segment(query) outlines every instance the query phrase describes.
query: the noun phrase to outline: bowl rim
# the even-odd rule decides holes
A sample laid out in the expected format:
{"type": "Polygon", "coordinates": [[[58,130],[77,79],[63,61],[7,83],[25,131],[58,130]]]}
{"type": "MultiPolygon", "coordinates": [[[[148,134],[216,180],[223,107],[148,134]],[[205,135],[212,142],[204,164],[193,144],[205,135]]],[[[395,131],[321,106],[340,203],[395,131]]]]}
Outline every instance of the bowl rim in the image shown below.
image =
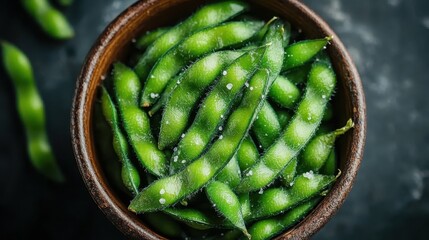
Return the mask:
{"type": "MultiPolygon", "coordinates": [[[[91,111],[91,106],[87,100],[90,82],[93,78],[92,73],[105,52],[110,40],[114,38],[123,27],[141,11],[158,0],[147,0],[145,1],[138,1],[127,8],[105,28],[92,47],[83,63],[81,72],[77,80],[71,113],[71,140],[76,161],[83,180],[90,194],[97,205],[107,217],[122,233],[131,238],[158,239],[166,239],[145,226],[136,215],[131,215],[130,212],[118,205],[114,198],[114,194],[105,183],[99,180],[99,176],[88,152],[93,151],[92,147],[87,144],[89,132],[84,123],[89,120],[85,116],[87,112],[91,111]]],[[[349,81],[346,83],[350,90],[351,101],[353,106],[352,114],[355,125],[352,135],[351,151],[350,156],[353,161],[348,162],[346,169],[338,179],[332,189],[317,207],[298,224],[278,237],[280,239],[304,239],[308,238],[318,231],[336,212],[342,205],[351,189],[362,159],[366,135],[366,115],[365,96],[362,87],[362,83],[355,65],[340,39],[324,20],[299,0],[288,0],[287,4],[303,12],[309,20],[315,22],[326,36],[333,36],[332,46],[336,48],[348,75],[349,81]]]]}

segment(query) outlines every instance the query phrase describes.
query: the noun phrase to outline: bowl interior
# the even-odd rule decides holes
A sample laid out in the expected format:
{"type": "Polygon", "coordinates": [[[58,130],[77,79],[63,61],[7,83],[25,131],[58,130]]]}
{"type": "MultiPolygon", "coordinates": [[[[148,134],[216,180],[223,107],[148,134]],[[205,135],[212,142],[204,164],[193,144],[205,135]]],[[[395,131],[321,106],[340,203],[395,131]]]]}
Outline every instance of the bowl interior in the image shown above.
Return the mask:
{"type": "MultiPolygon", "coordinates": [[[[94,129],[97,129],[96,118],[93,122],[97,96],[97,87],[101,84],[104,77],[110,74],[111,65],[116,61],[125,59],[132,54],[132,40],[146,31],[159,27],[173,25],[193,12],[208,1],[184,0],[173,1],[165,0],[150,0],[139,2],[130,7],[109,25],[97,41],[86,59],[77,86],[72,114],[72,135],[75,154],[83,178],[92,196],[102,210],[117,227],[128,236],[134,238],[158,239],[163,238],[147,228],[141,218],[128,211],[127,207],[129,199],[114,188],[106,176],[101,154],[96,150],[104,145],[96,146],[96,142],[101,140],[99,136],[94,136],[94,129]]],[[[336,126],[341,126],[351,117],[356,125],[354,129],[338,140],[337,145],[338,157],[342,174],[324,200],[299,224],[281,235],[286,238],[296,237],[301,238],[309,237],[325,224],[341,205],[350,189],[360,163],[365,137],[365,129],[366,125],[364,97],[358,73],[339,39],[331,29],[317,16],[298,1],[274,1],[250,0],[254,13],[266,18],[278,16],[290,22],[294,28],[301,29],[307,38],[319,38],[327,36],[335,36],[328,50],[339,81],[333,103],[334,107],[334,121],[336,126]]]]}

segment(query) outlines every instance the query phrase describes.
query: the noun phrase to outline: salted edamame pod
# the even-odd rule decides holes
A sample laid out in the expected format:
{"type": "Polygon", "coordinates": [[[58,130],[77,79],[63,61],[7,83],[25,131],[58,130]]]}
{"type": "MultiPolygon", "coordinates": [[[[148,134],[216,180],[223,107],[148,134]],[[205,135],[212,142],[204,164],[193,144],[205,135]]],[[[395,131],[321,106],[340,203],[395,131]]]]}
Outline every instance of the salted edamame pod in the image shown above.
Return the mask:
{"type": "Polygon", "coordinates": [[[42,29],[50,36],[57,39],[68,39],[74,36],[74,30],[68,22],[64,15],[52,6],[50,4],[47,0],[21,0],[21,2],[26,11],[30,14],[42,29]]]}
{"type": "Polygon", "coordinates": [[[113,70],[113,83],[118,107],[125,131],[128,137],[128,139],[141,165],[147,169],[151,173],[157,176],[164,176],[167,172],[166,158],[163,152],[158,149],[150,128],[150,122],[149,118],[145,112],[138,107],[138,98],[140,86],[140,82],[133,70],[121,63],[115,63],[113,70]]]}
{"type": "Polygon", "coordinates": [[[281,232],[289,228],[302,219],[320,202],[320,198],[315,198],[296,207],[287,212],[283,215],[258,221],[249,228],[249,232],[252,236],[252,240],[266,240],[272,238],[281,232]]]}
{"type": "Polygon", "coordinates": [[[141,191],[131,202],[129,209],[134,212],[139,213],[150,212],[164,209],[178,202],[182,199],[197,191],[205,185],[223,169],[236,152],[247,133],[259,110],[263,101],[262,94],[268,90],[267,82],[269,78],[269,71],[261,69],[258,73],[254,75],[249,83],[253,90],[247,89],[240,104],[227,120],[223,133],[223,138],[215,141],[208,151],[181,171],[173,175],[159,179],[141,191]]]}
{"type": "Polygon", "coordinates": [[[170,97],[166,100],[161,123],[160,138],[158,144],[159,149],[163,149],[176,143],[184,132],[189,120],[189,114],[195,106],[204,92],[215,80],[228,65],[244,53],[233,51],[220,51],[209,55],[199,60],[193,64],[173,83],[176,87],[171,92],[170,97]]]}
{"type": "Polygon", "coordinates": [[[149,46],[140,58],[135,68],[135,70],[140,79],[145,80],[156,61],[169,50],[169,49],[194,32],[209,27],[217,25],[239,14],[248,9],[248,5],[239,1],[226,1],[211,4],[204,6],[191,16],[171,29],[161,36],[149,46]]]}
{"type": "Polygon", "coordinates": [[[290,209],[295,206],[319,194],[331,184],[335,181],[336,177],[332,176],[316,174],[312,172],[308,172],[296,177],[292,187],[287,189],[283,188],[270,188],[266,190],[261,194],[255,194],[252,200],[252,212],[251,219],[258,219],[276,215],[290,209]]]}
{"type": "Polygon", "coordinates": [[[101,102],[103,113],[112,130],[113,136],[113,148],[121,163],[122,167],[121,173],[122,181],[126,188],[135,196],[138,192],[140,184],[140,176],[137,170],[129,158],[129,154],[128,143],[125,137],[120,130],[117,111],[106,89],[103,86],[101,89],[101,102]]]}
{"type": "Polygon", "coordinates": [[[49,142],[46,130],[46,122],[45,118],[44,105],[36,86],[30,61],[28,60],[27,56],[16,47],[9,43],[5,42],[1,42],[1,49],[3,53],[3,62],[6,72],[9,76],[15,89],[17,106],[18,113],[24,127],[27,138],[27,145],[29,157],[32,164],[39,172],[51,180],[58,182],[64,182],[64,177],[57,163],[49,142]]]}
{"type": "Polygon", "coordinates": [[[164,90],[170,80],[187,64],[191,61],[206,54],[229,46],[233,46],[244,42],[252,37],[263,25],[263,23],[259,21],[249,21],[245,22],[229,22],[210,28],[202,30],[191,35],[172,48],[164,55],[160,59],[153,67],[148,76],[143,89],[141,101],[141,106],[145,107],[149,107],[157,100],[164,90]]]}
{"type": "Polygon", "coordinates": [[[301,155],[300,161],[300,165],[298,169],[299,172],[304,172],[312,170],[312,171],[317,172],[325,163],[332,151],[336,139],[345,133],[354,126],[353,120],[349,119],[344,127],[338,129],[332,132],[321,134],[316,136],[311,140],[303,151],[301,155]]]}
{"type": "Polygon", "coordinates": [[[335,73],[329,65],[323,62],[315,62],[311,69],[305,95],[299,105],[294,117],[279,138],[263,155],[258,163],[245,172],[241,182],[236,189],[237,192],[246,192],[258,190],[265,187],[274,180],[289,163],[298,154],[311,138],[319,126],[323,116],[326,105],[334,90],[336,82],[335,73]]]}

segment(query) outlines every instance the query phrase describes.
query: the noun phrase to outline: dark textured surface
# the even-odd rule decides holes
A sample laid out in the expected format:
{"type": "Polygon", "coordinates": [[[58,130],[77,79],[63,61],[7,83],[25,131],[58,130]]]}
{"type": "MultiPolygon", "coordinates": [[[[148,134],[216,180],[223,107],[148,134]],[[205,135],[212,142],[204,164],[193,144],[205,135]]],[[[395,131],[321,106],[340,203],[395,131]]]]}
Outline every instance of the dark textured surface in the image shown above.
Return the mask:
{"type": "MultiPolygon", "coordinates": [[[[429,85],[426,71],[428,66],[427,55],[429,51],[429,2],[422,0],[362,0],[358,1],[334,0],[304,1],[326,20],[342,39],[355,61],[360,72],[367,97],[368,125],[367,145],[363,162],[354,188],[343,206],[330,222],[316,235],[314,239],[424,239],[429,232],[426,226],[429,221],[429,170],[429,109],[426,96],[429,85]]],[[[39,87],[46,106],[49,135],[60,163],[68,178],[67,184],[58,186],[46,181],[34,172],[27,159],[25,150],[25,139],[16,113],[13,88],[0,67],[0,182],[2,186],[0,192],[0,239],[25,239],[38,236],[47,239],[120,239],[122,234],[104,217],[90,197],[80,177],[72,154],[69,129],[70,111],[75,83],[83,59],[98,35],[111,19],[134,1],[128,0],[94,0],[90,1],[76,0],[73,6],[65,10],[76,30],[77,36],[72,40],[64,43],[52,41],[45,37],[19,7],[18,1],[0,0],[0,38],[13,42],[26,52],[32,61],[39,87]]]]}

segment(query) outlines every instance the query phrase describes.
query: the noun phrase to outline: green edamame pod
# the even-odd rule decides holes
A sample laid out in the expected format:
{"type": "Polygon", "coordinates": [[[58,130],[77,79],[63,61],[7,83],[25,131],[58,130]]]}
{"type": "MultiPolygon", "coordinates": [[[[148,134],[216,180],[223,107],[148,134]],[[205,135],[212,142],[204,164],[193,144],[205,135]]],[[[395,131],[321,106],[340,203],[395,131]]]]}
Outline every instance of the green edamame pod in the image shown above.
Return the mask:
{"type": "Polygon", "coordinates": [[[216,177],[216,180],[225,184],[226,184],[231,187],[234,187],[238,185],[241,179],[241,174],[240,167],[239,167],[236,155],[230,160],[230,161],[219,173],[216,177]]]}
{"type": "Polygon", "coordinates": [[[300,165],[297,172],[304,172],[312,170],[312,171],[317,172],[325,163],[333,149],[336,138],[346,133],[349,129],[353,128],[354,124],[350,118],[344,127],[341,128],[329,133],[319,135],[315,137],[311,140],[303,151],[301,155],[300,161],[300,165]]]}
{"type": "Polygon", "coordinates": [[[203,7],[190,17],[172,28],[160,37],[147,48],[145,52],[141,57],[135,67],[135,70],[140,79],[145,80],[156,61],[172,47],[194,32],[209,27],[217,25],[239,14],[248,9],[248,5],[242,2],[236,1],[226,1],[217,3],[210,4],[203,7]]]}
{"type": "Polygon", "coordinates": [[[289,228],[298,222],[302,219],[320,202],[320,198],[315,198],[296,207],[284,214],[280,216],[262,220],[255,223],[249,228],[249,232],[252,236],[252,240],[267,240],[272,238],[281,232],[289,228]]]}
{"type": "Polygon", "coordinates": [[[293,109],[297,103],[301,96],[301,93],[299,89],[295,84],[290,81],[289,81],[287,77],[279,76],[275,81],[272,86],[270,90],[269,95],[270,99],[279,104],[279,106],[290,109],[293,109]]]}
{"type": "Polygon", "coordinates": [[[50,36],[57,39],[68,39],[74,36],[74,30],[68,22],[62,13],[49,4],[48,0],[21,0],[22,3],[25,9],[37,22],[42,29],[50,36]]]}
{"type": "Polygon", "coordinates": [[[229,229],[233,228],[233,225],[226,225],[222,219],[204,212],[200,211],[196,209],[188,208],[168,208],[163,211],[177,220],[182,222],[191,227],[201,230],[209,229],[214,228],[225,228],[229,229]]]}
{"type": "Polygon", "coordinates": [[[105,118],[103,115],[102,108],[101,104],[95,104],[94,107],[93,119],[94,127],[94,136],[96,136],[97,141],[94,142],[100,163],[104,170],[110,186],[112,186],[115,190],[119,190],[126,194],[130,193],[128,189],[124,186],[122,179],[121,172],[117,170],[121,168],[121,164],[112,146],[113,134],[109,125],[105,120],[105,118]]]}
{"type": "Polygon", "coordinates": [[[290,45],[285,49],[285,59],[283,65],[283,71],[304,65],[306,63],[315,57],[326,45],[332,38],[330,37],[325,37],[327,38],[300,41],[290,45]]]}
{"type": "Polygon", "coordinates": [[[337,168],[337,162],[335,148],[333,148],[328,158],[325,163],[319,171],[321,174],[332,175],[336,174],[337,168]]]}
{"type": "Polygon", "coordinates": [[[239,44],[249,39],[262,27],[263,23],[259,21],[250,21],[248,22],[229,22],[210,28],[199,31],[185,39],[180,43],[169,50],[166,54],[162,56],[152,69],[148,76],[143,89],[141,101],[141,106],[145,107],[149,107],[157,100],[164,90],[171,78],[172,78],[187,64],[191,61],[211,52],[230,46],[239,44]]]}
{"type": "Polygon", "coordinates": [[[268,90],[267,82],[271,73],[268,70],[260,69],[252,78],[249,83],[249,87],[245,92],[242,100],[240,104],[227,120],[223,133],[223,139],[217,139],[209,149],[205,153],[192,163],[181,171],[173,175],[159,179],[141,191],[131,202],[129,209],[134,212],[141,213],[154,211],[166,208],[178,202],[182,199],[197,191],[205,185],[223,169],[236,152],[247,133],[259,110],[263,101],[262,94],[268,90]],[[251,86],[253,90],[249,90],[251,86]]]}
{"type": "MultiPolygon", "coordinates": [[[[193,64],[176,80],[174,84],[176,87],[171,91],[171,95],[166,101],[161,124],[160,139],[157,146],[161,149],[174,144],[179,140],[187,125],[189,120],[189,113],[197,103],[201,96],[210,84],[215,81],[216,78],[229,64],[243,54],[235,51],[221,51],[209,55],[199,60],[193,64]]],[[[162,97],[158,102],[163,101],[162,97]]],[[[168,94],[166,91],[163,95],[168,94]]]]}
{"type": "Polygon", "coordinates": [[[225,184],[218,181],[213,181],[207,185],[206,190],[207,195],[209,199],[213,204],[218,211],[237,228],[243,232],[249,239],[251,238],[247,231],[241,210],[241,206],[237,195],[233,192],[229,186],[225,184]]]}
{"type": "Polygon", "coordinates": [[[140,86],[140,82],[133,70],[120,63],[115,63],[113,70],[113,83],[119,110],[128,139],[140,163],[151,173],[157,176],[164,176],[167,172],[166,158],[163,152],[158,149],[151,132],[149,118],[145,112],[138,107],[138,98],[140,86]]]}
{"type": "Polygon", "coordinates": [[[182,227],[176,222],[168,216],[162,213],[148,213],[144,215],[143,216],[144,220],[149,223],[151,227],[159,233],[165,236],[174,238],[178,238],[183,237],[184,233],[183,235],[182,227]]]}
{"type": "Polygon", "coordinates": [[[259,157],[259,153],[257,148],[255,144],[250,136],[247,136],[243,141],[236,155],[239,166],[241,171],[244,171],[255,164],[259,157]]]}
{"type": "Polygon", "coordinates": [[[141,50],[145,49],[158,39],[160,37],[172,28],[158,28],[156,29],[148,32],[141,36],[136,40],[135,45],[137,49],[141,50]]]}
{"type": "Polygon", "coordinates": [[[28,146],[28,152],[31,163],[39,172],[51,180],[58,182],[64,182],[64,177],[56,161],[47,136],[45,118],[44,105],[37,88],[35,82],[31,65],[26,55],[16,47],[9,43],[1,42],[1,46],[3,54],[3,62],[6,72],[9,76],[15,88],[16,93],[17,109],[26,133],[28,146]]]}
{"type": "Polygon", "coordinates": [[[258,163],[245,172],[241,182],[236,189],[238,193],[253,191],[263,188],[273,181],[289,163],[301,150],[311,138],[319,126],[323,116],[326,105],[334,90],[336,82],[335,74],[331,67],[325,63],[319,62],[315,62],[311,69],[305,95],[299,105],[294,117],[279,138],[264,154],[258,163]]]}
{"type": "MultiPolygon", "coordinates": [[[[217,131],[222,131],[223,127],[221,124],[226,117],[232,103],[241,90],[245,83],[255,71],[266,48],[264,47],[249,52],[243,55],[235,61],[227,68],[223,72],[221,77],[199,106],[201,106],[198,110],[194,121],[185,133],[181,135],[182,137],[173,156],[173,158],[170,162],[170,173],[176,172],[189,164],[202,153],[217,131]]],[[[168,117],[169,121],[174,121],[175,115],[180,113],[176,113],[168,117]]],[[[174,112],[181,112],[186,115],[189,114],[180,110],[174,112]]],[[[222,132],[219,138],[223,137],[222,132]]]]}
{"type": "Polygon", "coordinates": [[[297,172],[297,166],[298,162],[297,158],[293,158],[286,168],[282,171],[281,175],[281,179],[283,186],[288,187],[289,187],[292,185],[297,172]]]}
{"type": "Polygon", "coordinates": [[[106,120],[109,124],[113,133],[113,148],[121,163],[122,167],[121,173],[122,181],[125,186],[131,193],[135,195],[138,193],[138,189],[140,185],[140,177],[138,171],[134,166],[129,157],[129,153],[127,140],[122,133],[119,127],[119,123],[116,109],[113,102],[110,97],[106,89],[102,87],[101,103],[104,116],[106,120]]]}
{"type": "Polygon", "coordinates": [[[253,203],[251,219],[258,219],[276,215],[290,209],[295,206],[319,194],[336,180],[336,176],[331,176],[316,174],[312,172],[308,172],[296,177],[292,187],[287,189],[281,188],[271,188],[266,190],[261,194],[255,194],[254,198],[252,199],[253,203]]]}
{"type": "Polygon", "coordinates": [[[277,117],[276,113],[267,100],[265,102],[254,123],[252,127],[252,131],[257,140],[261,147],[265,149],[271,145],[276,139],[279,135],[281,131],[281,127],[277,117]]]}

